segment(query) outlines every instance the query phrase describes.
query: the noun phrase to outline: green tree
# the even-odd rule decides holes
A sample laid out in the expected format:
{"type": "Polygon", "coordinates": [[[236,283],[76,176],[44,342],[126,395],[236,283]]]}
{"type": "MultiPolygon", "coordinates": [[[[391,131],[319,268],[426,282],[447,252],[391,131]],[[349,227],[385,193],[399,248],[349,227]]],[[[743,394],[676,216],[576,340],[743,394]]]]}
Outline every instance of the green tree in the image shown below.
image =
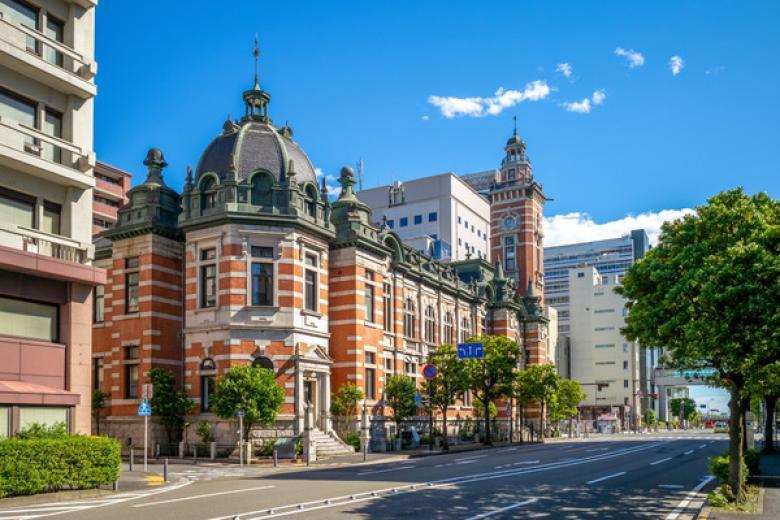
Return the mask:
{"type": "Polygon", "coordinates": [[[110,394],[97,389],[92,391],[92,415],[96,422],[96,434],[100,435],[101,416],[103,411],[106,407],[106,401],[110,396],[110,394]]]}
{"type": "Polygon", "coordinates": [[[445,344],[440,346],[433,352],[429,356],[428,362],[438,368],[438,374],[436,378],[426,383],[429,394],[431,385],[433,397],[431,405],[438,408],[442,414],[443,420],[442,430],[443,436],[443,449],[449,451],[447,411],[448,407],[454,404],[456,399],[463,394],[467,387],[466,364],[458,358],[456,348],[450,344],[445,344]]]}
{"type": "Polygon", "coordinates": [[[258,424],[266,425],[271,424],[275,421],[284,401],[284,390],[276,381],[273,370],[252,366],[248,364],[235,367],[217,380],[215,393],[211,400],[216,414],[225,420],[235,418],[238,411],[243,410],[244,439],[247,439],[253,425],[258,424]]]}
{"type": "Polygon", "coordinates": [[[154,417],[164,427],[169,444],[173,442],[174,432],[181,429],[184,425],[186,416],[193,411],[194,405],[185,392],[176,389],[176,379],[174,373],[169,370],[161,368],[153,368],[147,373],[152,386],[152,396],[149,402],[154,417]]]}
{"type": "Polygon", "coordinates": [[[764,193],[746,196],[741,188],[721,193],[709,199],[708,204],[697,208],[696,214],[663,225],[658,245],[631,268],[616,291],[626,297],[629,313],[623,333],[631,340],[638,340],[646,348],[666,348],[673,368],[686,369],[715,368],[715,375],[709,381],[730,391],[730,411],[729,484],[740,503],[745,498],[742,474],[743,436],[742,417],[747,405],[745,391],[751,372],[780,358],[780,315],[777,311],[780,301],[780,255],[778,251],[778,219],[780,204],[764,193]]]}
{"type": "Polygon", "coordinates": [[[774,444],[774,419],[777,402],[780,397],[780,359],[772,363],[765,365],[752,373],[749,379],[750,393],[754,398],[754,400],[763,400],[765,414],[763,414],[764,424],[764,441],[763,453],[772,453],[775,451],[774,444]]]}
{"type": "Polygon", "coordinates": [[[410,377],[399,375],[390,376],[385,384],[385,401],[392,410],[392,417],[396,427],[396,439],[399,435],[402,422],[408,417],[414,415],[416,409],[415,398],[417,391],[414,381],[410,377]]]}
{"type": "Polygon", "coordinates": [[[690,421],[693,415],[696,411],[696,404],[694,400],[689,398],[675,398],[670,401],[670,407],[672,415],[682,420],[690,421]]]}
{"type": "Polygon", "coordinates": [[[648,426],[652,426],[656,424],[656,419],[657,421],[655,410],[651,408],[647,408],[644,415],[645,423],[648,426]]]}
{"type": "Polygon", "coordinates": [[[488,446],[492,445],[489,411],[490,403],[503,396],[511,394],[514,373],[517,368],[520,351],[518,344],[507,337],[499,336],[484,336],[468,340],[483,343],[484,358],[478,359],[465,359],[467,385],[474,397],[482,405],[484,412],[485,437],[484,444],[488,446]]]}
{"type": "Polygon", "coordinates": [[[549,401],[549,415],[557,435],[558,431],[558,425],[560,421],[568,419],[570,423],[569,431],[571,432],[571,422],[578,413],[578,406],[586,397],[579,382],[563,378],[559,378],[556,390],[552,395],[549,401]]]}
{"type": "Polygon", "coordinates": [[[543,434],[544,430],[545,405],[552,399],[558,388],[560,379],[557,373],[555,366],[551,364],[546,364],[542,365],[532,365],[516,375],[518,382],[515,386],[515,391],[522,389],[517,396],[518,401],[523,401],[526,405],[532,402],[536,402],[540,405],[539,428],[540,433],[543,434]]]}
{"type": "Polygon", "coordinates": [[[340,436],[344,439],[350,431],[349,424],[352,418],[358,414],[358,404],[364,397],[362,390],[353,383],[343,383],[332,397],[331,402],[331,412],[337,419],[337,429],[340,436]]]}

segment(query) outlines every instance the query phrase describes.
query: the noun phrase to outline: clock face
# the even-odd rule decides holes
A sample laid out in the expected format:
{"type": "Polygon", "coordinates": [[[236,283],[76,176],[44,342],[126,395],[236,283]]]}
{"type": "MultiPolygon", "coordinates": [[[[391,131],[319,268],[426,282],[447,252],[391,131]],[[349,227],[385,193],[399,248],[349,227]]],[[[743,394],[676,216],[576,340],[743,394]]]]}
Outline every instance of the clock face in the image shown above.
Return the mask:
{"type": "Polygon", "coordinates": [[[503,228],[506,229],[510,229],[514,227],[515,225],[515,218],[512,216],[508,216],[503,219],[503,228]]]}

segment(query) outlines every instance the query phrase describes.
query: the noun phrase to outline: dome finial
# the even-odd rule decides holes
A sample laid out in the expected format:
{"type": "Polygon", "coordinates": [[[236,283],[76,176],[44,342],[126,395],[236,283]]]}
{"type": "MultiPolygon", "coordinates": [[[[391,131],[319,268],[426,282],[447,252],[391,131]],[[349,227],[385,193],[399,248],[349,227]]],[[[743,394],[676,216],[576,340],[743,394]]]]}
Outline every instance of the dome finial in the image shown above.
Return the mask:
{"type": "Polygon", "coordinates": [[[254,82],[254,88],[259,89],[259,58],[260,54],[259,45],[259,38],[257,32],[255,35],[255,42],[253,50],[254,62],[255,67],[254,82]]]}
{"type": "Polygon", "coordinates": [[[258,36],[255,34],[255,43],[253,51],[255,66],[254,86],[249,90],[243,93],[243,98],[245,102],[245,115],[243,120],[251,119],[265,122],[269,122],[268,117],[267,106],[270,100],[270,95],[261,89],[259,82],[259,59],[260,53],[258,36]]]}
{"type": "Polygon", "coordinates": [[[513,136],[517,136],[517,118],[515,114],[513,117],[513,136]]]}
{"type": "Polygon", "coordinates": [[[164,182],[162,178],[162,169],[166,167],[167,163],[164,158],[163,152],[157,148],[150,148],[143,163],[148,169],[147,177],[144,184],[151,184],[164,185],[164,182]]]}

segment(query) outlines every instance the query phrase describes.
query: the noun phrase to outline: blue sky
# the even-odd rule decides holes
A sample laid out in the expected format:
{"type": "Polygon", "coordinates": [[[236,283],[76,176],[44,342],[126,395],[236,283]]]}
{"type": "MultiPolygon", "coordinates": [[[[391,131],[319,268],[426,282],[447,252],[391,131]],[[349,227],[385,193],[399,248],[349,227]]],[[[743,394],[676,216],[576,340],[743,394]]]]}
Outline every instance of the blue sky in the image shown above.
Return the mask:
{"type": "Polygon", "coordinates": [[[136,182],[143,180],[142,160],[148,147],[161,147],[170,165],[165,175],[169,185],[181,190],[187,163],[195,166],[202,150],[219,132],[227,114],[237,117],[242,113],[241,92],[251,85],[253,70],[251,49],[255,33],[260,33],[262,86],[271,93],[270,115],[277,125],[288,121],[314,164],[330,176],[362,157],[366,170],[365,187],[448,171],[464,173],[497,167],[515,115],[538,179],[553,200],[546,206],[546,243],[605,238],[638,226],[656,230],[664,218],[673,218],[721,190],[743,185],[748,192],[766,191],[776,198],[780,189],[777,144],[780,139],[780,74],[778,70],[780,1],[581,2],[521,1],[505,2],[326,2],[192,1],[186,2],[135,1],[102,1],[97,11],[98,97],[96,103],[95,147],[100,159],[134,172],[136,182]],[[683,67],[673,75],[670,59],[680,57],[683,67]]]}
{"type": "Polygon", "coordinates": [[[515,114],[538,180],[553,199],[545,214],[570,217],[549,225],[548,242],[564,232],[579,234],[615,233],[603,223],[632,228],[638,221],[625,217],[650,212],[648,225],[658,224],[657,212],[692,207],[718,191],[742,184],[750,192],[764,190],[776,197],[780,188],[776,153],[780,132],[780,78],[776,64],[780,41],[773,33],[780,21],[780,3],[729,1],[649,2],[249,2],[187,2],[152,2],[102,1],[97,11],[98,97],[96,103],[95,147],[100,159],[132,171],[140,182],[146,148],[160,146],[170,164],[165,179],[180,190],[187,164],[196,164],[203,148],[219,131],[228,113],[237,118],[242,111],[241,92],[251,84],[253,71],[251,49],[255,32],[261,36],[261,85],[272,94],[270,114],[277,125],[288,121],[314,164],[328,174],[337,176],[340,166],[364,159],[366,187],[446,171],[463,173],[497,167],[515,114]],[[550,91],[539,99],[525,99],[492,115],[444,117],[430,97],[481,98],[485,106],[499,89],[537,95],[542,83],[550,91]],[[630,56],[616,54],[617,48],[642,55],[643,65],[631,67],[630,56]],[[566,103],[581,103],[588,99],[590,113],[566,111],[566,103]],[[670,71],[670,57],[681,56],[684,66],[676,76],[670,71]],[[555,68],[565,62],[572,68],[568,78],[555,68]]]}

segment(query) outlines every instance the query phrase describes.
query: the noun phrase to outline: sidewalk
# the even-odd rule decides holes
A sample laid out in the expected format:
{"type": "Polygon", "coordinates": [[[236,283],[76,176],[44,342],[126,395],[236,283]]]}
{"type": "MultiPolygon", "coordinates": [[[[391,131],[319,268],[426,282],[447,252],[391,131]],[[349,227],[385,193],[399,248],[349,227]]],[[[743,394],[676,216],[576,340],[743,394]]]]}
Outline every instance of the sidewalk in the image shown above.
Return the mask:
{"type": "Polygon", "coordinates": [[[739,513],[730,513],[714,512],[710,511],[709,516],[702,516],[699,518],[707,518],[711,520],[777,520],[780,516],[780,451],[770,455],[762,455],[760,462],[761,475],[756,479],[762,488],[763,496],[763,508],[759,507],[760,513],[755,514],[739,513]]]}

